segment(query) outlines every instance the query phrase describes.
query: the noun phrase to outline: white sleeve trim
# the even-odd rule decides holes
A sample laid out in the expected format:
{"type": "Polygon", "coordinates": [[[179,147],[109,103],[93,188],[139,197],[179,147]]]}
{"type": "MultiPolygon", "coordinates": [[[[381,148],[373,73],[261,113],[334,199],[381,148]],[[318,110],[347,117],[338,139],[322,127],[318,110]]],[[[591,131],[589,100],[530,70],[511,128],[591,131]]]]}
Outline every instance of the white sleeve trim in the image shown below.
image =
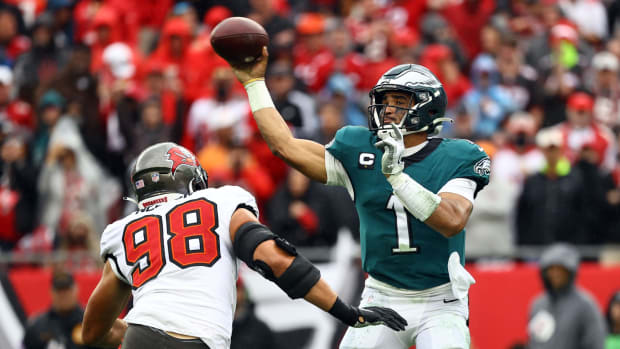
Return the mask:
{"type": "Polygon", "coordinates": [[[325,163],[327,178],[326,185],[337,185],[342,186],[346,188],[352,200],[354,200],[354,192],[353,187],[347,172],[341,162],[330,153],[329,151],[325,150],[325,163]]]}
{"type": "Polygon", "coordinates": [[[462,196],[468,200],[473,204],[474,202],[474,194],[477,186],[476,182],[470,179],[464,178],[454,178],[449,181],[439,190],[438,194],[443,192],[447,192],[457,194],[462,196]]]}

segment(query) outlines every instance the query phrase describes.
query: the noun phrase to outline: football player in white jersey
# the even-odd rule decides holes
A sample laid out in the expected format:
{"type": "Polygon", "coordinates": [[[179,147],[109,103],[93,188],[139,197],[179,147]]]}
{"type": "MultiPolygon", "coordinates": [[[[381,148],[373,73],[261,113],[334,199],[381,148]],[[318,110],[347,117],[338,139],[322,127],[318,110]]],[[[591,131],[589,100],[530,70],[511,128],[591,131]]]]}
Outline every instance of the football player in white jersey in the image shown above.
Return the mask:
{"type": "Polygon", "coordinates": [[[342,302],[321,277],[319,271],[291,245],[258,222],[258,210],[253,196],[240,187],[228,186],[207,189],[207,175],[190,151],[173,143],[159,143],[148,148],[139,155],[131,172],[131,185],[136,193],[139,210],[109,225],[102,234],[101,254],[106,262],[101,279],[89,300],[85,312],[82,333],[83,341],[90,345],[116,347],[122,342],[122,349],[151,348],[229,348],[236,297],[237,258],[275,283],[292,298],[303,298],[350,326],[359,327],[383,324],[396,331],[405,329],[406,321],[391,309],[379,307],[356,308],[342,302]],[[118,318],[133,292],[133,307],[123,320],[118,318]]]}

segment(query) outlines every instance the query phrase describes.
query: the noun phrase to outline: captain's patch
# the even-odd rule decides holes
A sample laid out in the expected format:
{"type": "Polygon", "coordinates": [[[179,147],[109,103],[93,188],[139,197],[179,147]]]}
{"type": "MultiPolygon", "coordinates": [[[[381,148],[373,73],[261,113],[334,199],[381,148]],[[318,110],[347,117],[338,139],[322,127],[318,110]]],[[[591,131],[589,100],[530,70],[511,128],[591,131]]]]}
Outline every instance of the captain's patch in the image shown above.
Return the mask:
{"type": "Polygon", "coordinates": [[[359,169],[372,169],[374,168],[375,158],[375,154],[371,153],[365,153],[363,152],[359,154],[358,165],[359,169]]]}

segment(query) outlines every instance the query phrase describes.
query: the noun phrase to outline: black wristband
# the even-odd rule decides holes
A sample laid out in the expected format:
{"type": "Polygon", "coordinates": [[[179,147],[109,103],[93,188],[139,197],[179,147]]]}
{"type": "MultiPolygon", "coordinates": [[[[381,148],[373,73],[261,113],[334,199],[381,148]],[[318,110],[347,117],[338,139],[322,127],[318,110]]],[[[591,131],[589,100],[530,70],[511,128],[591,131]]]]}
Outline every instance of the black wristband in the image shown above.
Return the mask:
{"type": "Polygon", "coordinates": [[[344,323],[350,326],[354,326],[358,320],[358,312],[352,307],[341,301],[342,300],[338,297],[332,308],[327,312],[337,318],[344,323]]]}

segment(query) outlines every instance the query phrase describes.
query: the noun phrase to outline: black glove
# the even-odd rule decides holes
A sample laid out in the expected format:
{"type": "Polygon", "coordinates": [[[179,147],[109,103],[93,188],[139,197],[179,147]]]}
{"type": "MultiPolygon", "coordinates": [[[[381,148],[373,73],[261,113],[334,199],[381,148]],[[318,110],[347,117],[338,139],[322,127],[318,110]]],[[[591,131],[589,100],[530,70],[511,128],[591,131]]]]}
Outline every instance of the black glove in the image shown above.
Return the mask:
{"type": "Polygon", "coordinates": [[[404,330],[407,325],[407,321],[396,312],[390,308],[378,307],[374,306],[370,307],[360,308],[353,307],[344,303],[338,298],[330,310],[329,313],[340,320],[347,325],[358,328],[368,326],[379,325],[383,324],[396,331],[404,330]]]}
{"type": "Polygon", "coordinates": [[[395,311],[393,309],[373,306],[374,307],[357,308],[353,307],[358,313],[358,317],[356,323],[352,326],[357,328],[364,327],[371,325],[376,325],[383,324],[396,331],[404,330],[407,325],[407,321],[403,318],[395,311]]]}

